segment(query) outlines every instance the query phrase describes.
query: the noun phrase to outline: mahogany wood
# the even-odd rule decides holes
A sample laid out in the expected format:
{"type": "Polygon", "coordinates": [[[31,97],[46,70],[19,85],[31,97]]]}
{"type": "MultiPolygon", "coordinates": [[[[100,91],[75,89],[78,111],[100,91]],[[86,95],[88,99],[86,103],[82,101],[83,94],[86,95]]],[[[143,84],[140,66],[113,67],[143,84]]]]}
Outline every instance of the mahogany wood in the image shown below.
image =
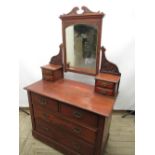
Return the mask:
{"type": "Polygon", "coordinates": [[[66,155],[81,155],[79,153],[75,151],[68,147],[67,147],[64,145],[54,140],[48,136],[45,135],[40,133],[41,132],[37,132],[36,130],[33,130],[32,133],[33,136],[43,142],[60,151],[66,155]]]}
{"type": "Polygon", "coordinates": [[[42,80],[35,83],[31,85],[26,87],[26,89],[32,92],[34,92],[47,97],[52,98],[57,100],[68,104],[97,114],[104,116],[108,116],[111,114],[115,100],[115,97],[112,97],[101,95],[97,93],[95,93],[94,88],[94,86],[71,80],[63,79],[61,79],[54,82],[50,82],[42,80]]]}
{"type": "Polygon", "coordinates": [[[118,91],[120,79],[120,73],[117,66],[106,59],[105,54],[105,50],[102,46],[102,59],[100,72],[99,74],[100,52],[101,38],[102,18],[104,14],[100,12],[93,12],[85,6],[82,7],[83,12],[81,15],[76,12],[80,9],[77,7],[73,8],[69,13],[61,16],[62,22],[63,43],[59,47],[59,54],[51,58],[49,64],[41,67],[43,80],[41,80],[26,87],[29,103],[32,125],[32,133],[34,137],[51,146],[67,155],[102,155],[106,145],[109,136],[109,132],[112,110],[116,99],[116,95],[118,91]],[[79,23],[96,25],[98,30],[98,40],[96,64],[96,73],[92,74],[90,70],[85,70],[72,68],[68,68],[69,65],[66,63],[65,28],[70,25],[79,23]],[[95,91],[94,86],[71,80],[63,79],[63,70],[67,71],[71,71],[84,74],[93,75],[98,74],[95,79],[95,91]],[[96,92],[112,95],[114,96],[108,96],[102,95],[96,92]]]}
{"type": "Polygon", "coordinates": [[[96,86],[103,87],[103,88],[107,88],[111,89],[114,88],[114,83],[106,81],[98,80],[96,80],[96,86]]]}
{"type": "Polygon", "coordinates": [[[36,121],[36,131],[37,131],[42,134],[49,137],[54,140],[66,146],[66,147],[70,147],[73,150],[81,154],[85,154],[86,155],[88,153],[89,155],[93,155],[94,147],[94,146],[83,141],[82,140],[75,137],[67,133],[66,131],[65,135],[61,130],[57,129],[56,129],[52,127],[47,123],[43,121],[36,121]]]}
{"type": "Polygon", "coordinates": [[[120,79],[120,75],[110,74],[105,73],[101,73],[97,75],[95,79],[95,91],[104,95],[115,96],[118,94],[119,85],[120,79]]]}
{"type": "Polygon", "coordinates": [[[59,150],[65,153],[70,154],[77,155],[75,154],[88,155],[101,155],[102,149],[103,149],[105,144],[105,140],[103,137],[107,138],[109,133],[109,127],[105,123],[108,117],[106,117],[96,114],[93,113],[95,112],[89,112],[80,108],[78,108],[74,106],[69,105],[63,102],[57,101],[57,97],[55,100],[44,95],[41,95],[34,93],[27,88],[31,102],[30,101],[30,106],[33,107],[32,110],[31,116],[35,125],[35,128],[33,128],[33,133],[34,137],[35,137],[59,150]],[[94,119],[98,122],[94,128],[90,128],[91,124],[88,123],[90,122],[88,118],[88,117],[92,118],[92,123],[94,119]],[[77,118],[78,116],[78,122],[73,120],[77,118]],[[84,125],[86,126],[80,124],[81,120],[84,125]],[[81,112],[82,115],[79,115],[79,112],[81,112]],[[67,118],[71,116],[70,120],[67,118]],[[88,122],[84,121],[88,119],[88,122]],[[72,111],[73,113],[73,119],[72,116],[72,111]],[[67,110],[69,114],[66,113],[67,110]],[[43,104],[41,103],[43,100],[43,104]],[[87,119],[82,119],[85,118],[87,119]]]}
{"type": "Polygon", "coordinates": [[[113,83],[118,83],[120,80],[120,75],[111,74],[105,73],[99,73],[95,78],[99,80],[101,80],[113,83]]]}
{"type": "Polygon", "coordinates": [[[51,64],[60,65],[62,66],[63,64],[63,54],[62,50],[63,48],[63,44],[60,44],[59,48],[59,52],[58,55],[52,57],[49,63],[51,64]]]}
{"type": "Polygon", "coordinates": [[[120,73],[118,67],[113,63],[107,60],[105,54],[106,49],[103,47],[101,47],[102,53],[101,67],[100,72],[102,73],[106,73],[120,75],[122,74],[120,73]]]}
{"type": "Polygon", "coordinates": [[[31,116],[32,128],[34,131],[35,127],[35,123],[34,114],[32,101],[31,96],[31,92],[29,91],[27,91],[28,98],[29,104],[29,108],[31,116]]]}
{"type": "Polygon", "coordinates": [[[94,131],[87,128],[83,127],[79,125],[74,122],[74,123],[69,122],[71,121],[64,121],[64,119],[60,119],[60,118],[44,110],[40,109],[36,109],[37,113],[35,113],[36,115],[35,114],[36,121],[43,121],[47,123],[53,128],[55,128],[61,130],[61,132],[66,133],[66,132],[70,134],[71,135],[75,135],[73,136],[78,137],[84,140],[89,143],[94,144],[95,144],[96,137],[96,133],[95,129],[94,131]]]}
{"type": "Polygon", "coordinates": [[[53,81],[63,78],[63,69],[61,65],[49,64],[41,67],[42,71],[42,79],[45,80],[49,81],[53,81]]]}
{"type": "Polygon", "coordinates": [[[115,94],[113,89],[111,89],[99,87],[96,86],[95,89],[95,91],[104,95],[114,96],[115,94]]]}
{"type": "Polygon", "coordinates": [[[97,115],[94,114],[80,109],[78,108],[73,107],[65,104],[62,104],[60,108],[60,111],[62,114],[63,115],[70,118],[71,119],[76,120],[83,123],[93,127],[97,127],[98,125],[98,119],[97,115]]]}
{"type": "Polygon", "coordinates": [[[32,93],[31,96],[32,101],[34,109],[43,108],[41,109],[46,109],[51,112],[51,111],[56,112],[58,111],[58,102],[55,100],[50,99],[46,97],[38,95],[39,94],[32,93]]]}

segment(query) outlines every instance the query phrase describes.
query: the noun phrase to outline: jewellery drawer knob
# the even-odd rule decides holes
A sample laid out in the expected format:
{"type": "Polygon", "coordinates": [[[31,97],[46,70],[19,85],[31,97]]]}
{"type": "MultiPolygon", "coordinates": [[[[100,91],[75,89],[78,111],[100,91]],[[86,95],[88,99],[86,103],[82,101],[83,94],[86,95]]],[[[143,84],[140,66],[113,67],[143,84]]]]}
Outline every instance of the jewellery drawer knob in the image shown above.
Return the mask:
{"type": "Polygon", "coordinates": [[[82,116],[82,114],[78,111],[74,111],[73,113],[74,117],[79,118],[83,117],[82,116]]]}
{"type": "Polygon", "coordinates": [[[81,129],[79,128],[75,128],[74,127],[73,132],[77,134],[81,133],[81,129]]]}

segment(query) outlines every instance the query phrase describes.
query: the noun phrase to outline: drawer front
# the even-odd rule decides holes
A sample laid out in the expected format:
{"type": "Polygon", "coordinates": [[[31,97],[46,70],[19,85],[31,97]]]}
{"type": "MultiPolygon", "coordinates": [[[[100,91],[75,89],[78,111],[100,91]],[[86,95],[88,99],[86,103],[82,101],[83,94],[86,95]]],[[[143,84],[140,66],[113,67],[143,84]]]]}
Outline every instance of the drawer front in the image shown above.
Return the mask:
{"type": "Polygon", "coordinates": [[[98,124],[98,116],[90,112],[88,112],[84,110],[82,110],[78,108],[70,106],[65,104],[61,104],[60,112],[65,116],[80,123],[84,123],[83,124],[91,126],[97,128],[98,124]]]}
{"type": "Polygon", "coordinates": [[[96,133],[97,131],[92,129],[92,130],[83,127],[74,123],[72,123],[63,119],[59,118],[56,116],[51,114],[51,113],[37,109],[35,110],[34,108],[34,114],[36,119],[42,120],[48,122],[48,124],[52,127],[57,128],[61,130],[63,131],[61,132],[68,132],[68,133],[83,139],[84,140],[90,143],[95,144],[96,137],[96,133]]]}
{"type": "Polygon", "coordinates": [[[52,81],[54,81],[54,76],[53,75],[43,74],[42,77],[43,75],[43,80],[52,81]]]}
{"type": "Polygon", "coordinates": [[[42,74],[49,75],[53,75],[53,71],[51,70],[46,69],[42,69],[42,74]]]}
{"type": "Polygon", "coordinates": [[[63,132],[60,130],[53,128],[50,126],[45,122],[44,121],[36,120],[36,131],[37,131],[44,135],[49,137],[57,142],[62,144],[75,151],[81,154],[82,155],[93,155],[94,151],[93,145],[91,145],[73,136],[66,134],[68,133],[63,132]]]}
{"type": "Polygon", "coordinates": [[[115,84],[111,82],[104,81],[100,80],[96,80],[96,86],[99,87],[107,88],[111,89],[114,88],[115,84]]]}
{"type": "Polygon", "coordinates": [[[54,72],[54,75],[55,79],[58,79],[63,77],[63,70],[61,69],[57,70],[54,72]]]}
{"type": "Polygon", "coordinates": [[[34,109],[39,109],[37,108],[46,109],[49,111],[57,112],[58,110],[58,104],[56,100],[54,100],[47,98],[43,96],[37,95],[39,94],[32,93],[31,98],[32,96],[32,103],[34,107],[34,109]]]}
{"type": "Polygon", "coordinates": [[[99,87],[95,87],[95,91],[102,94],[112,96],[114,95],[114,93],[112,89],[103,88],[99,87]]]}

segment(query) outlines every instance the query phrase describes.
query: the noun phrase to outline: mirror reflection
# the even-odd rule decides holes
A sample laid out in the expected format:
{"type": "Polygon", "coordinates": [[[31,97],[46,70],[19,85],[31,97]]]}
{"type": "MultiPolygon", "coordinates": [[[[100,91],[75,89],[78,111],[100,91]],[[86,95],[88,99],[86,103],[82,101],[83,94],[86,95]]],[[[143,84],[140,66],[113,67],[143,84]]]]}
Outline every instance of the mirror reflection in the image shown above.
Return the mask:
{"type": "Polygon", "coordinates": [[[97,39],[97,29],[95,26],[83,24],[76,24],[78,25],[73,25],[68,27],[65,29],[66,41],[66,66],[68,69],[77,70],[89,73],[95,74],[96,72],[96,57],[97,39]]]}

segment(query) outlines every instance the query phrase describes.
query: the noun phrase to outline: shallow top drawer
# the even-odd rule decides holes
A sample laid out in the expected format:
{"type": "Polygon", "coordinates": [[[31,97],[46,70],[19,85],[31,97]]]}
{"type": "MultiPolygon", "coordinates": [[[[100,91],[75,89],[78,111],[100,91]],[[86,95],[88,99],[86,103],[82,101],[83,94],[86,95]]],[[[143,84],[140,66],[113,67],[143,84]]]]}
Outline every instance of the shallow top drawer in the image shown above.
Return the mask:
{"type": "Polygon", "coordinates": [[[98,116],[95,114],[81,109],[67,105],[62,103],[60,107],[60,112],[67,117],[73,120],[75,120],[79,122],[79,123],[83,123],[83,124],[91,126],[96,128],[98,125],[98,116]]]}
{"type": "Polygon", "coordinates": [[[32,104],[34,105],[34,108],[39,108],[37,107],[42,108],[44,108],[50,111],[52,111],[57,112],[58,110],[58,104],[56,100],[50,99],[40,95],[34,93],[33,92],[31,96],[32,100],[32,104]]]}
{"type": "Polygon", "coordinates": [[[96,86],[102,87],[105,88],[110,88],[110,89],[114,88],[115,84],[111,82],[100,80],[96,80],[96,86]]]}

